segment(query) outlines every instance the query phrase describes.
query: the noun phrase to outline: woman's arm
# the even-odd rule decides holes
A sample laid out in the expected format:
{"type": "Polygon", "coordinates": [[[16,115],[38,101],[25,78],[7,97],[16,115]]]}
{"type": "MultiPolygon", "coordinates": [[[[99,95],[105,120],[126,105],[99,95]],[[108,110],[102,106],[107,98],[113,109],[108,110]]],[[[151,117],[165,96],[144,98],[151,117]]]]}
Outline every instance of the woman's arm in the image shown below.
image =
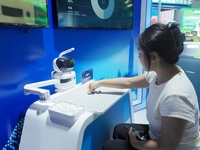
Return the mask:
{"type": "Polygon", "coordinates": [[[177,150],[178,147],[183,136],[187,123],[187,121],[186,120],[170,117],[162,117],[161,137],[160,139],[154,139],[146,141],[138,141],[134,136],[131,131],[131,130],[129,131],[130,141],[132,146],[137,149],[146,150],[177,150]]]}
{"type": "Polygon", "coordinates": [[[144,88],[149,86],[149,83],[147,82],[144,74],[141,75],[129,78],[122,78],[106,79],[97,81],[93,81],[89,83],[88,89],[88,93],[92,92],[95,89],[99,87],[103,87],[120,88],[124,88],[122,89],[129,88],[144,88]]]}

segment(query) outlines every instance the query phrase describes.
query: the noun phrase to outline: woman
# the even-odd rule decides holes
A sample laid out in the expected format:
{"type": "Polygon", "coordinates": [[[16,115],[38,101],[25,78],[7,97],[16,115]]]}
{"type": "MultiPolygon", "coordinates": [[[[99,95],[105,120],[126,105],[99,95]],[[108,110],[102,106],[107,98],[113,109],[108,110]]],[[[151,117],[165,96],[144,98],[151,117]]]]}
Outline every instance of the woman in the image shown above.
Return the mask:
{"type": "Polygon", "coordinates": [[[119,78],[96,81],[91,82],[88,87],[88,93],[91,93],[95,89],[101,86],[117,88],[149,88],[149,94],[148,92],[146,111],[147,109],[147,118],[150,125],[120,124],[115,126],[112,140],[106,142],[103,147],[104,150],[136,150],[134,149],[143,150],[200,150],[199,120],[199,109],[197,97],[193,86],[184,72],[180,67],[175,64],[178,62],[179,56],[183,50],[183,42],[185,38],[183,34],[181,34],[177,24],[171,24],[173,25],[156,24],[152,25],[143,32],[138,39],[139,59],[146,73],[135,77],[127,78],[119,78]],[[131,131],[138,130],[144,133],[147,140],[142,141],[137,139],[134,133],[131,131]],[[128,131],[127,128],[131,128],[128,131]]]}

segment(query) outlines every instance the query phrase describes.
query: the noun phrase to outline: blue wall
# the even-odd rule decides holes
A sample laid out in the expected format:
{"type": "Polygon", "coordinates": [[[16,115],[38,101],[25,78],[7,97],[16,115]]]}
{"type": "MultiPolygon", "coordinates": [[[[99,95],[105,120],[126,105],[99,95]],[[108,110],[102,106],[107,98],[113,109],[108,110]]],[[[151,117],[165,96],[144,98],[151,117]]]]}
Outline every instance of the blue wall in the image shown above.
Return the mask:
{"type": "Polygon", "coordinates": [[[59,53],[68,48],[75,47],[75,51],[69,54],[69,55],[75,59],[75,67],[74,69],[77,75],[77,82],[81,83],[81,73],[86,70],[93,68],[94,74],[94,79],[111,78],[121,76],[131,76],[137,74],[137,54],[136,38],[139,34],[140,26],[140,6],[141,1],[137,0],[134,1],[134,30],[87,30],[57,29],[55,26],[56,21],[54,15],[55,14],[54,7],[55,5],[53,0],[48,0],[50,28],[30,28],[27,33],[20,32],[19,28],[12,27],[0,27],[0,33],[1,37],[0,44],[0,121],[1,119],[0,128],[1,129],[0,136],[0,149],[18,149],[18,146],[25,113],[27,109],[34,101],[38,100],[38,97],[33,95],[24,96],[23,88],[25,84],[39,81],[51,79],[51,71],[53,70],[52,63],[53,59],[59,55],[59,53]]]}

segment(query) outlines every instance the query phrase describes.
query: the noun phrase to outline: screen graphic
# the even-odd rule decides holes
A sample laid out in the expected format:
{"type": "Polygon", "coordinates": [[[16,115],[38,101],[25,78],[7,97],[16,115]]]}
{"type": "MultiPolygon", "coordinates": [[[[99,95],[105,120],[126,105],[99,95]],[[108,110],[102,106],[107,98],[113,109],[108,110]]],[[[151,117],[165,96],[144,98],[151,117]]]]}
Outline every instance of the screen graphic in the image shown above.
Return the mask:
{"type": "Polygon", "coordinates": [[[44,27],[48,26],[48,21],[47,4],[46,0],[0,0],[0,24],[4,26],[27,26],[44,27]]]}
{"type": "MultiPolygon", "coordinates": [[[[108,6],[104,9],[101,8],[98,2],[98,0],[91,0],[92,6],[93,9],[95,13],[98,17],[102,19],[106,19],[110,18],[114,10],[115,5],[115,1],[114,0],[110,0],[108,6]]],[[[101,2],[101,4],[105,5],[107,3],[105,2],[107,1],[103,0],[101,2]]]]}
{"type": "Polygon", "coordinates": [[[72,0],[58,0],[56,1],[57,7],[58,27],[63,28],[67,27],[68,28],[80,28],[113,29],[132,29],[133,23],[133,0],[125,0],[127,1],[121,0],[72,0]]]}

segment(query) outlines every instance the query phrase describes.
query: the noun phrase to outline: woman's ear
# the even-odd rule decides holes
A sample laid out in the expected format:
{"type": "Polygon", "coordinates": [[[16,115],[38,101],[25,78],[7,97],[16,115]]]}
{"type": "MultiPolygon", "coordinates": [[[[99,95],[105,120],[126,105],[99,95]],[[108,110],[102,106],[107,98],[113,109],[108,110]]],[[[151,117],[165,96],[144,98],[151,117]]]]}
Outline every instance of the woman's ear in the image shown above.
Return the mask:
{"type": "Polygon", "coordinates": [[[154,61],[158,60],[158,56],[159,57],[157,52],[152,52],[151,55],[151,60],[154,61]]]}

